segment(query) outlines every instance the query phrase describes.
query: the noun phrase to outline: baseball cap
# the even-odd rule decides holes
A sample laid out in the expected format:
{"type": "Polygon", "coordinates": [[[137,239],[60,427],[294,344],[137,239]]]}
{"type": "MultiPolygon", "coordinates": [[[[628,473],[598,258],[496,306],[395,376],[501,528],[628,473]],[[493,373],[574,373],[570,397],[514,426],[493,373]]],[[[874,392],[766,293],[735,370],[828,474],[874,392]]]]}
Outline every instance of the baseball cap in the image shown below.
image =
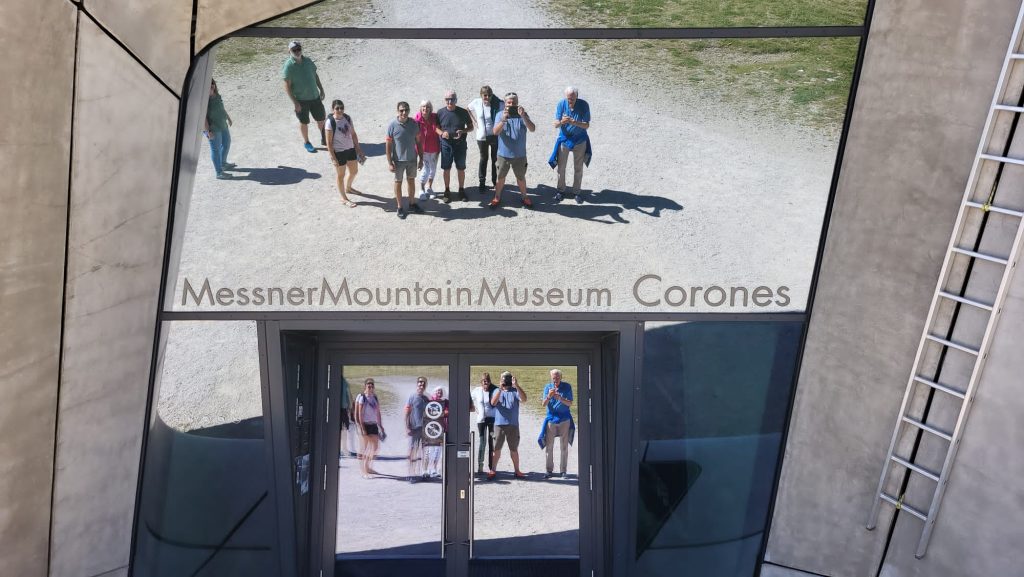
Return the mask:
{"type": "Polygon", "coordinates": [[[288,47],[289,51],[293,50],[297,48],[300,49],[302,48],[301,43],[295,40],[294,40],[289,43],[288,47]]]}

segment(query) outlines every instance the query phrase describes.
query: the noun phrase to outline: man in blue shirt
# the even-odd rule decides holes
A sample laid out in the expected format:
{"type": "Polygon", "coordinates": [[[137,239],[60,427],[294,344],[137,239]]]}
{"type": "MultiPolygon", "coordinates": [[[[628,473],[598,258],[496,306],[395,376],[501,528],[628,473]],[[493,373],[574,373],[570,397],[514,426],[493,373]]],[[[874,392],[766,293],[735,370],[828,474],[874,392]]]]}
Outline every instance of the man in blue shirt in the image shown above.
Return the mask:
{"type": "Polygon", "coordinates": [[[515,477],[519,479],[525,479],[526,475],[520,470],[518,448],[520,439],[519,424],[519,404],[527,401],[527,394],[520,388],[517,379],[508,371],[501,373],[500,388],[493,393],[490,403],[495,409],[495,424],[497,431],[493,456],[487,478],[492,481],[496,476],[497,465],[500,459],[501,451],[507,440],[510,452],[514,468],[515,477]]]}
{"type": "Polygon", "coordinates": [[[590,143],[587,131],[590,123],[590,110],[587,101],[578,98],[578,89],[570,85],[565,91],[565,97],[557,104],[554,119],[554,127],[559,130],[554,153],[556,160],[558,177],[555,201],[560,202],[563,198],[566,186],[565,175],[569,154],[573,156],[573,185],[572,192],[578,204],[583,202],[580,193],[584,164],[589,162],[589,153],[590,143]]]}
{"type": "Polygon", "coordinates": [[[554,468],[553,453],[555,436],[560,439],[560,476],[564,477],[567,469],[568,449],[572,421],[571,410],[573,396],[571,384],[562,380],[562,372],[557,369],[550,370],[551,382],[546,385],[543,394],[543,401],[547,409],[547,413],[545,421],[546,478],[554,477],[554,468]]]}
{"type": "Polygon", "coordinates": [[[497,181],[495,185],[495,194],[488,206],[493,209],[500,205],[502,189],[510,168],[514,173],[521,196],[522,205],[526,208],[532,208],[532,202],[527,196],[527,187],[525,178],[527,163],[526,145],[528,132],[534,131],[536,127],[523,107],[519,105],[517,93],[510,92],[505,95],[505,107],[500,116],[496,118],[493,132],[498,138],[497,181]]]}

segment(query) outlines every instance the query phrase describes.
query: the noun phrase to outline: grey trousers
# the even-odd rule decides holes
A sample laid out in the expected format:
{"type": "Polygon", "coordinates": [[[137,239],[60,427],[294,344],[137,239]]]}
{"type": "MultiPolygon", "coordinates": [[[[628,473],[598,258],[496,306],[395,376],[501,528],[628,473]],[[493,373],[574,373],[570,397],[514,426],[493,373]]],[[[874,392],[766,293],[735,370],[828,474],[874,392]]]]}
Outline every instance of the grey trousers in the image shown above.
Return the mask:
{"type": "Polygon", "coordinates": [[[558,437],[560,441],[560,473],[564,474],[567,469],[569,438],[570,420],[565,420],[558,424],[550,423],[547,426],[547,431],[545,448],[546,452],[546,471],[551,474],[554,470],[554,464],[553,457],[555,441],[555,437],[558,437]]]}
{"type": "Polygon", "coordinates": [[[573,187],[572,192],[579,195],[582,180],[586,148],[585,143],[581,143],[574,146],[571,150],[563,144],[560,144],[557,159],[557,165],[558,179],[557,188],[559,192],[564,192],[566,184],[565,179],[568,158],[571,152],[573,159],[573,187]]]}

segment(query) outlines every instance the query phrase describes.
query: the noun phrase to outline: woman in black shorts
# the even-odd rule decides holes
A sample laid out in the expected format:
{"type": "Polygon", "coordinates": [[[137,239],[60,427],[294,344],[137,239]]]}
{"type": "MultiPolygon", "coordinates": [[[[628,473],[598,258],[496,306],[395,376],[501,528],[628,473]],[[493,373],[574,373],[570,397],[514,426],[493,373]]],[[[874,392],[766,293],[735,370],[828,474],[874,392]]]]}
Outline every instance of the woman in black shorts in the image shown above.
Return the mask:
{"type": "Polygon", "coordinates": [[[348,198],[348,193],[361,194],[360,192],[352,188],[352,183],[358,171],[359,162],[365,161],[351,118],[344,111],[344,103],[340,100],[333,100],[332,105],[332,113],[327,119],[325,126],[326,141],[328,149],[331,153],[331,161],[335,168],[337,186],[345,206],[352,207],[358,206],[348,198]]]}
{"type": "Polygon", "coordinates": [[[379,401],[375,393],[375,384],[373,378],[367,378],[364,382],[364,391],[356,398],[356,418],[362,438],[362,473],[364,478],[368,478],[374,474],[378,474],[372,467],[373,461],[379,450],[380,437],[384,434],[379,401]]]}

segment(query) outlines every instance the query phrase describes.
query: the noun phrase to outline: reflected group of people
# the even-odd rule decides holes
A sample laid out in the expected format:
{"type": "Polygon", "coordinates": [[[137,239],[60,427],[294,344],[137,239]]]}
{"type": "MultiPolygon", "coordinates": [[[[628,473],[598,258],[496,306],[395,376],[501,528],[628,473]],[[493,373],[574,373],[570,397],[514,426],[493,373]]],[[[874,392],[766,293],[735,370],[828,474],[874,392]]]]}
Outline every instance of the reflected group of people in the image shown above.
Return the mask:
{"type": "MultiPolygon", "coordinates": [[[[439,196],[446,203],[468,200],[465,185],[468,140],[472,134],[479,151],[478,190],[483,200],[488,187],[488,165],[493,195],[487,204],[492,210],[501,205],[503,188],[509,172],[513,173],[522,207],[532,209],[533,203],[527,189],[527,134],[536,130],[536,125],[514,91],[499,99],[489,85],[484,85],[467,109],[459,106],[456,90],[447,90],[444,95],[444,106],[437,111],[430,100],[422,99],[414,116],[408,101],[397,102],[396,117],[386,128],[385,153],[389,171],[394,175],[393,193],[398,217],[404,220],[409,213],[423,213],[418,201],[439,195],[432,189],[439,164],[445,190],[439,196]],[[453,165],[457,176],[457,189],[452,191],[451,172],[453,165]],[[402,188],[405,182],[408,199],[403,205],[402,188]],[[415,184],[419,172],[419,194],[415,184]]],[[[314,154],[317,148],[310,142],[309,127],[311,119],[316,122],[322,146],[327,148],[336,176],[336,184],[344,207],[359,206],[348,195],[363,195],[352,184],[366,158],[351,116],[345,112],[344,102],[339,99],[332,100],[330,114],[324,108],[325,92],[314,61],[304,54],[301,42],[293,41],[288,44],[289,55],[282,68],[284,87],[297,119],[305,150],[314,154]]],[[[569,86],[556,106],[552,125],[557,132],[548,164],[557,171],[558,177],[554,202],[561,202],[568,193],[582,203],[581,188],[583,169],[590,161],[592,149],[588,131],[591,119],[589,103],[579,97],[578,88],[569,86]],[[573,169],[572,188],[566,189],[566,170],[571,158],[573,169]]],[[[229,117],[213,82],[204,132],[209,140],[214,167],[219,179],[231,179],[228,171],[235,166],[226,162],[230,146],[229,117]]]]}

